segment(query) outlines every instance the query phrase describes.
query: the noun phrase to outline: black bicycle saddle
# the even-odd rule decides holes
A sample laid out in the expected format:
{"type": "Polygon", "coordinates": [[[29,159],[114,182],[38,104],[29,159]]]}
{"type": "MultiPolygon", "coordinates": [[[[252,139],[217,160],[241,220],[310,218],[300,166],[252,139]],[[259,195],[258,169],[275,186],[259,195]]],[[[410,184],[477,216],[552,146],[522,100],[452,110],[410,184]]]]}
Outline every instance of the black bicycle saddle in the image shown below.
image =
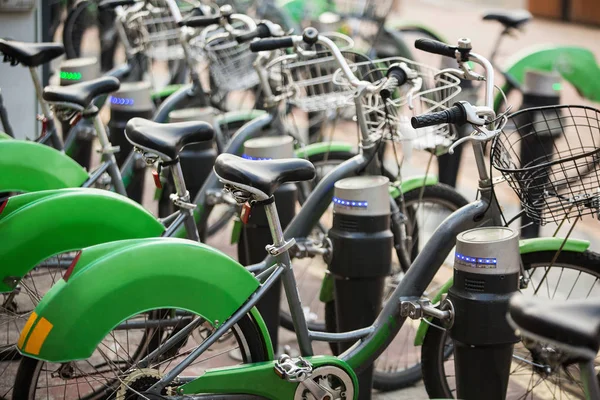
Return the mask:
{"type": "Polygon", "coordinates": [[[522,332],[525,337],[528,333],[534,335],[540,339],[545,339],[560,344],[564,344],[570,347],[588,350],[592,358],[597,354],[600,347],[600,298],[593,298],[582,300],[556,301],[529,296],[516,295],[511,298],[509,308],[509,321],[522,332]]]}
{"type": "Polygon", "coordinates": [[[313,179],[315,175],[315,169],[312,163],[304,159],[259,160],[249,160],[230,154],[222,154],[217,157],[214,168],[215,172],[222,180],[237,184],[245,185],[257,189],[270,197],[280,185],[290,182],[307,181],[313,179]]]}
{"type": "Polygon", "coordinates": [[[502,10],[496,11],[485,13],[482,18],[484,20],[493,20],[499,22],[508,28],[518,28],[526,23],[532,19],[532,15],[528,11],[524,10],[502,10]]]}
{"type": "Polygon", "coordinates": [[[49,86],[44,88],[43,95],[44,100],[51,102],[59,102],[76,104],[84,108],[88,107],[95,97],[108,94],[118,90],[120,86],[119,79],[112,77],[103,77],[95,79],[77,83],[67,86],[49,86]]]}
{"type": "Polygon", "coordinates": [[[183,147],[189,144],[212,140],[214,136],[214,130],[210,124],[201,121],[161,124],[141,118],[132,118],[127,124],[125,130],[125,135],[130,143],[137,147],[158,155],[167,161],[175,159],[183,147]]]}
{"type": "Polygon", "coordinates": [[[10,40],[0,39],[0,52],[10,59],[12,59],[28,67],[36,67],[46,63],[64,54],[64,46],[59,43],[30,43],[14,41],[10,40]]]}

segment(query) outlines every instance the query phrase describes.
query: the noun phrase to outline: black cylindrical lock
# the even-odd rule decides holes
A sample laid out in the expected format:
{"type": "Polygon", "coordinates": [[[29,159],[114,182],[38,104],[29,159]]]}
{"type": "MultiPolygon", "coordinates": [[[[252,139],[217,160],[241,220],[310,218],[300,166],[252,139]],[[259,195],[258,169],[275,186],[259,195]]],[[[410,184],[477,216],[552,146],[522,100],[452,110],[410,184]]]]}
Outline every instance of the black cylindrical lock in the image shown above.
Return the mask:
{"type": "MultiPolygon", "coordinates": [[[[372,324],[379,313],[382,305],[385,280],[391,271],[393,240],[393,235],[390,229],[390,209],[388,189],[389,181],[386,177],[379,176],[350,177],[336,182],[334,196],[334,212],[333,225],[328,234],[333,250],[328,269],[334,280],[334,291],[337,332],[343,332],[363,328],[372,324]]],[[[359,399],[371,399],[373,366],[358,375],[360,389],[359,399]]],[[[350,347],[353,343],[340,343],[339,347],[342,352],[350,347]]]]}
{"type": "Polygon", "coordinates": [[[454,282],[447,295],[454,308],[454,320],[450,332],[454,347],[457,393],[458,398],[467,400],[484,399],[505,399],[514,345],[518,340],[506,320],[506,316],[509,298],[518,290],[520,259],[518,244],[518,232],[506,227],[485,227],[465,231],[458,235],[454,266],[454,282]]]}
{"type": "MultiPolygon", "coordinates": [[[[126,124],[131,118],[138,117],[151,119],[154,112],[154,107],[151,97],[151,86],[149,82],[128,82],[121,84],[120,89],[109,97],[111,116],[108,125],[108,129],[110,141],[113,146],[118,146],[120,151],[115,154],[118,166],[121,168],[131,155],[133,148],[132,144],[126,139],[124,132],[126,124]]],[[[128,162],[132,162],[131,169],[127,169],[123,171],[123,178],[125,183],[128,197],[141,204],[144,188],[146,166],[145,162],[140,158],[128,162]]]]}
{"type": "MultiPolygon", "coordinates": [[[[248,222],[244,225],[239,238],[238,247],[238,259],[242,265],[249,265],[260,262],[268,255],[264,247],[273,243],[264,207],[253,207],[248,222]]],[[[243,157],[247,159],[277,159],[294,157],[293,138],[289,136],[276,136],[251,139],[245,142],[243,157]]],[[[258,302],[257,307],[266,323],[275,351],[278,352],[278,331],[280,323],[280,309],[281,283],[276,283],[258,302]]],[[[281,186],[274,194],[277,210],[282,228],[284,229],[294,217],[297,198],[297,189],[295,184],[287,184],[281,186]]]]}
{"type": "MultiPolygon", "coordinates": [[[[521,165],[528,165],[535,160],[545,159],[551,159],[555,146],[554,142],[559,138],[563,131],[563,125],[556,118],[556,110],[549,110],[551,114],[546,116],[543,112],[522,114],[518,121],[519,133],[523,136],[520,153],[521,165]],[[530,131],[540,124],[551,126],[552,122],[556,124],[556,129],[549,129],[537,135],[529,135],[530,131]]],[[[525,70],[523,89],[523,101],[520,109],[557,105],[561,104],[560,91],[562,77],[557,71],[550,72],[531,70],[525,70]]],[[[532,238],[539,237],[539,225],[535,223],[526,215],[521,215],[521,238],[532,238]]],[[[533,191],[545,186],[542,181],[533,191]]],[[[533,192],[530,196],[536,196],[533,192]]]]}
{"type": "MultiPolygon", "coordinates": [[[[61,121],[61,130],[66,152],[83,167],[90,170],[91,162],[92,146],[95,135],[95,129],[91,120],[81,119],[73,128],[68,121],[61,121]],[[71,134],[77,135],[73,140],[68,140],[71,134]]],[[[97,78],[100,74],[100,70],[98,62],[94,56],[87,58],[78,58],[65,60],[61,63],[60,72],[60,85],[65,86],[97,78]]]]}

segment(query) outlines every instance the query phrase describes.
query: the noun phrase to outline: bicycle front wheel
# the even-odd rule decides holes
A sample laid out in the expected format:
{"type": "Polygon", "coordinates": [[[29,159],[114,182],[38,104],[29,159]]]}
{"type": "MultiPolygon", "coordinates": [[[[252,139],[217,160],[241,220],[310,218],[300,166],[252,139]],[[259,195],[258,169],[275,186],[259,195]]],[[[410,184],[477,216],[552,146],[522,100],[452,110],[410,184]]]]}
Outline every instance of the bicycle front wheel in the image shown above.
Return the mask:
{"type": "MultiPolygon", "coordinates": [[[[570,358],[551,345],[541,345],[522,341],[515,344],[507,394],[507,399],[551,398],[585,398],[583,385],[580,379],[579,367],[576,360],[570,358]]],[[[522,255],[525,277],[529,279],[528,287],[521,292],[527,295],[543,296],[549,299],[559,300],[580,299],[600,295],[600,254],[588,251],[582,253],[562,251],[553,265],[552,262],[555,251],[542,251],[522,255]]],[[[430,398],[456,398],[456,389],[453,350],[452,342],[447,332],[429,326],[422,348],[423,381],[430,398]]],[[[439,326],[439,321],[432,322],[439,326]]]]}

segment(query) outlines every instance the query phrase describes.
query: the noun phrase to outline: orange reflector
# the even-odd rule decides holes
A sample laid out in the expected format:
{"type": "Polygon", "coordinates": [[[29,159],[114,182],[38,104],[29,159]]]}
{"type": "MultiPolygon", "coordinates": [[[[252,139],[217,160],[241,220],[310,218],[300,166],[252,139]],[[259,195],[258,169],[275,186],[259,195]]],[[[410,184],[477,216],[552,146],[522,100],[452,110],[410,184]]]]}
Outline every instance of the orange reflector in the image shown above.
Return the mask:
{"type": "Polygon", "coordinates": [[[18,348],[21,349],[30,330],[37,318],[37,314],[33,311],[26,323],[22,331],[19,339],[17,345],[18,348]]]}
{"type": "Polygon", "coordinates": [[[162,189],[162,184],[160,179],[160,175],[158,171],[154,170],[152,170],[152,174],[156,188],[161,189],[162,189]]]}
{"type": "Polygon", "coordinates": [[[42,317],[36,325],[28,340],[24,351],[29,354],[34,355],[39,355],[39,353],[43,344],[51,330],[52,330],[53,326],[46,318],[42,317]]]}

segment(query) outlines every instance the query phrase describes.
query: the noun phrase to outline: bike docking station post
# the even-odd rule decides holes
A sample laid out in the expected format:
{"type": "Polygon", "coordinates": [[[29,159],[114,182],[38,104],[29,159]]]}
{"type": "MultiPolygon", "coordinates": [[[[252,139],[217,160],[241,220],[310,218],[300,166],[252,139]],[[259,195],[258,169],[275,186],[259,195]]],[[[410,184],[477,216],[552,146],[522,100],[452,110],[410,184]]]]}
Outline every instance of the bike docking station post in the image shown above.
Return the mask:
{"type": "MultiPolygon", "coordinates": [[[[389,179],[382,176],[360,176],[343,179],[335,183],[333,203],[333,225],[328,234],[333,248],[327,271],[333,276],[337,332],[345,332],[370,326],[375,320],[381,310],[385,280],[391,273],[391,256],[393,248],[393,235],[390,229],[391,214],[388,189],[389,179]]],[[[360,400],[370,399],[373,376],[373,365],[358,375],[360,400]]],[[[353,343],[348,342],[337,345],[340,352],[347,350],[353,343]]]]}
{"type": "MultiPolygon", "coordinates": [[[[556,112],[552,110],[553,114],[546,119],[542,112],[522,114],[521,119],[526,118],[532,120],[519,120],[519,132],[523,137],[520,152],[521,165],[528,165],[532,162],[553,153],[554,143],[561,135],[563,130],[559,123],[556,123],[556,129],[545,131],[541,134],[527,136],[536,125],[535,119],[542,121],[551,121],[556,118],[556,112]]],[[[522,87],[523,97],[521,109],[557,105],[561,104],[560,93],[562,77],[557,71],[548,71],[526,70],[522,87]]],[[[521,238],[532,238],[539,237],[540,226],[532,221],[527,215],[523,214],[521,218],[521,238]]]]}
{"type": "MultiPolygon", "coordinates": [[[[190,194],[190,198],[194,199],[212,170],[217,156],[214,139],[202,142],[191,144],[184,147],[179,155],[180,162],[187,189],[190,194]]],[[[169,112],[169,122],[173,123],[178,122],[202,121],[214,126],[214,119],[219,111],[211,107],[197,107],[195,108],[186,108],[169,112]]],[[[171,174],[168,174],[171,187],[174,187],[173,179],[171,174]]],[[[203,231],[199,233],[203,236],[203,231]]]]}
{"type": "Polygon", "coordinates": [[[514,346],[518,339],[506,320],[509,298],[519,289],[520,260],[518,231],[505,227],[483,227],[464,231],[457,236],[454,266],[454,280],[448,294],[447,299],[454,311],[454,319],[449,329],[450,337],[453,339],[457,390],[457,398],[468,400],[492,399],[505,400],[514,346]]]}
{"type": "MultiPolygon", "coordinates": [[[[151,97],[151,86],[149,82],[125,82],[120,85],[120,89],[109,97],[111,115],[108,126],[111,144],[120,150],[114,155],[120,169],[131,155],[134,146],[127,140],[124,134],[126,124],[131,118],[138,117],[151,119],[154,112],[154,107],[151,97]]],[[[136,157],[128,162],[134,162],[132,182],[127,187],[127,193],[129,198],[141,204],[144,187],[146,165],[141,157],[136,157]]]]}
{"type": "MultiPolygon", "coordinates": [[[[263,206],[253,206],[246,222],[242,224],[236,220],[236,226],[241,227],[237,249],[238,253],[238,259],[242,265],[250,265],[263,261],[267,255],[266,246],[272,244],[273,240],[270,231],[266,213],[263,206]]],[[[244,144],[244,151],[243,158],[255,160],[294,158],[294,139],[290,136],[268,136],[247,140],[244,144]]],[[[277,283],[257,302],[257,307],[265,322],[272,340],[274,351],[278,353],[278,331],[280,324],[280,309],[281,283],[277,283]]],[[[282,229],[286,228],[296,214],[297,188],[293,182],[281,186],[273,193],[282,229]]]]}
{"type": "MultiPolygon", "coordinates": [[[[61,121],[61,128],[63,142],[65,143],[65,150],[70,150],[66,148],[70,134],[77,134],[72,143],[76,149],[72,153],[72,158],[76,161],[83,167],[90,171],[92,149],[92,145],[95,138],[95,131],[92,119],[81,118],[74,126],[71,126],[69,121],[61,121]]],[[[59,75],[60,77],[60,86],[66,86],[100,77],[100,68],[98,60],[94,57],[88,57],[86,58],[77,58],[65,60],[61,63],[59,75]]]]}

